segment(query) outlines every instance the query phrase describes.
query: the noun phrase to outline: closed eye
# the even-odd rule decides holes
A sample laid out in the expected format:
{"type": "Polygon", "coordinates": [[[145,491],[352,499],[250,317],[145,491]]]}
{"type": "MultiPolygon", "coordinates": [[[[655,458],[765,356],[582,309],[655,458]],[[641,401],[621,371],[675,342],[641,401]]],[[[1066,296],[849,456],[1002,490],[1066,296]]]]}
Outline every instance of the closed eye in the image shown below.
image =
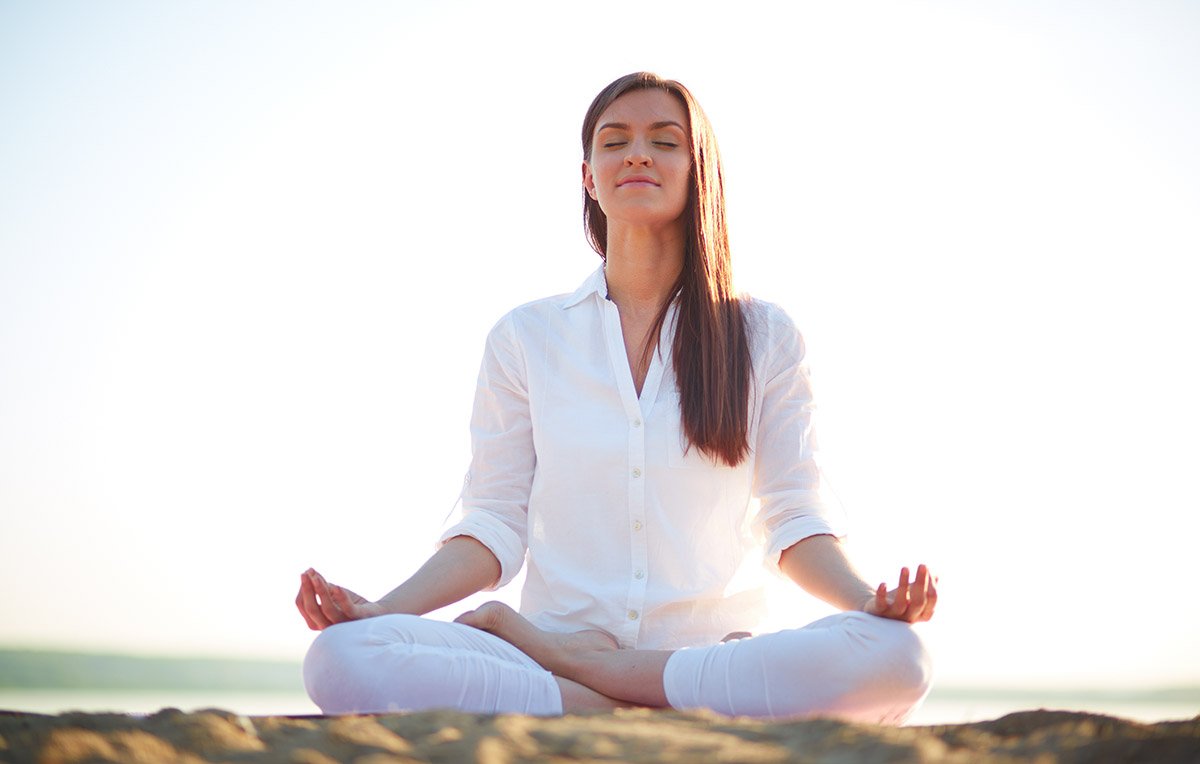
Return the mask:
{"type": "MultiPolygon", "coordinates": [[[[607,141],[602,144],[602,148],[610,149],[613,148],[618,148],[627,145],[629,141],[623,140],[616,140],[612,141],[607,141]]],[[[671,149],[678,148],[679,144],[674,141],[652,141],[653,145],[664,148],[671,149]]]]}

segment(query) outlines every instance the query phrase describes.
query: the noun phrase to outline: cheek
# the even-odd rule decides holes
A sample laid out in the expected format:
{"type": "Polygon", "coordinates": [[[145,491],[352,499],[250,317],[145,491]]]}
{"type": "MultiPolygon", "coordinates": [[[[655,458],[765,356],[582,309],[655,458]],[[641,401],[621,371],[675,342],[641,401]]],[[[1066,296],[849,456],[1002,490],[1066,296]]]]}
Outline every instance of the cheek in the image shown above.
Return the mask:
{"type": "Polygon", "coordinates": [[[593,172],[597,185],[601,185],[602,181],[610,183],[614,181],[623,164],[621,161],[615,159],[611,156],[602,156],[592,163],[593,172]]]}
{"type": "Polygon", "coordinates": [[[690,163],[679,169],[678,174],[679,181],[677,185],[678,191],[678,197],[684,204],[687,201],[692,184],[690,169],[690,163]]]}
{"type": "Polygon", "coordinates": [[[594,196],[602,200],[607,196],[616,179],[621,167],[621,163],[607,162],[602,160],[592,165],[593,192],[594,196]]]}

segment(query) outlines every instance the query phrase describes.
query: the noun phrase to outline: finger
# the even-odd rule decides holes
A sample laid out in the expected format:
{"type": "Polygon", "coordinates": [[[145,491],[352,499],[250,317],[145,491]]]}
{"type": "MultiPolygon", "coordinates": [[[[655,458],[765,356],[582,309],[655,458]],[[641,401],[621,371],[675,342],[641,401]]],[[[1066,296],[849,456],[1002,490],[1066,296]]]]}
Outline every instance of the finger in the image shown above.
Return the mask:
{"type": "Polygon", "coordinates": [[[877,613],[881,615],[886,614],[889,605],[887,596],[888,592],[886,583],[881,583],[876,591],[875,598],[875,608],[877,613]]]}
{"type": "Polygon", "coordinates": [[[310,610],[316,620],[326,626],[339,622],[336,611],[328,600],[328,589],[324,581],[316,571],[310,570],[308,574],[308,580],[313,592],[310,610]]]}
{"type": "Polygon", "coordinates": [[[899,583],[892,605],[889,612],[898,617],[904,615],[908,609],[909,605],[909,568],[903,567],[900,574],[899,583]]]}
{"type": "Polygon", "coordinates": [[[331,625],[330,621],[323,615],[317,602],[316,592],[313,583],[310,571],[302,575],[300,596],[302,600],[301,609],[306,619],[315,630],[321,630],[331,625]]]}
{"type": "Polygon", "coordinates": [[[927,621],[932,618],[938,598],[936,585],[938,580],[938,576],[933,576],[930,581],[926,595],[926,604],[922,619],[927,621]]]}
{"type": "Polygon", "coordinates": [[[318,573],[314,572],[314,582],[319,601],[321,613],[332,623],[338,623],[347,619],[344,616],[334,603],[330,590],[330,586],[326,580],[318,573]]]}
{"type": "Polygon", "coordinates": [[[303,588],[303,577],[302,579],[301,588],[297,595],[295,602],[298,610],[309,628],[313,630],[320,630],[319,627],[305,611],[303,599],[304,595],[303,588]]]}
{"type": "Polygon", "coordinates": [[[323,626],[322,621],[315,617],[313,610],[315,604],[313,591],[306,573],[301,574],[301,583],[296,602],[298,608],[309,627],[314,630],[320,630],[323,626]]]}
{"type": "Polygon", "coordinates": [[[311,592],[311,596],[308,602],[308,612],[312,615],[314,619],[323,629],[337,622],[336,620],[330,619],[323,609],[319,591],[316,584],[317,579],[310,573],[309,580],[311,592]]]}
{"type": "Polygon", "coordinates": [[[908,621],[913,622],[924,619],[922,617],[926,604],[927,588],[929,583],[927,567],[923,564],[918,567],[916,578],[911,589],[909,616],[908,621]]]}
{"type": "Polygon", "coordinates": [[[342,613],[351,618],[357,618],[357,604],[352,600],[348,591],[341,586],[333,585],[331,591],[333,603],[342,613]]]}
{"type": "Polygon", "coordinates": [[[297,595],[295,602],[298,610],[309,628],[313,630],[320,630],[319,626],[318,626],[305,611],[303,603],[303,594],[302,592],[297,595]]]}

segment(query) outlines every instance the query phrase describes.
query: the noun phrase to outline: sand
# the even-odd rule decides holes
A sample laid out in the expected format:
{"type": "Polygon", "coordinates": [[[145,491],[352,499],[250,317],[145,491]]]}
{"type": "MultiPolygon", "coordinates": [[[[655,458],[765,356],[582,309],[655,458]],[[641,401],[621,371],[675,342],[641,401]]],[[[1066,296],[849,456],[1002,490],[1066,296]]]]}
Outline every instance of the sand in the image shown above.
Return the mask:
{"type": "Polygon", "coordinates": [[[384,764],[406,762],[477,762],[481,764],[528,762],[910,762],[1156,762],[1200,762],[1200,719],[1144,724],[1101,715],[1043,710],[1015,713],[993,721],[959,725],[896,728],[821,720],[766,722],[704,714],[641,710],[547,718],[507,715],[479,715],[448,711],[345,717],[299,716],[246,717],[215,709],[189,712],[167,709],[148,716],[72,713],[54,716],[0,711],[0,762],[54,764],[80,762],[264,762],[384,764]]]}

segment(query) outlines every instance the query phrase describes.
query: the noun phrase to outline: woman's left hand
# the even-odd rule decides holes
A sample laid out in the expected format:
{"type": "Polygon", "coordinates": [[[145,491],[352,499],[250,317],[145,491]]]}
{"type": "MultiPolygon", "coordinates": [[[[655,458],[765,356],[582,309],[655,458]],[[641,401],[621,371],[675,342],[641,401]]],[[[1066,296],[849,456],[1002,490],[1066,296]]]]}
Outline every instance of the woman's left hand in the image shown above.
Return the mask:
{"type": "Polygon", "coordinates": [[[918,567],[916,578],[913,582],[909,583],[909,569],[906,567],[901,570],[898,588],[889,591],[885,583],[881,583],[875,593],[865,604],[862,609],[869,614],[910,623],[930,620],[933,615],[937,600],[936,577],[931,574],[923,563],[918,567]]]}

